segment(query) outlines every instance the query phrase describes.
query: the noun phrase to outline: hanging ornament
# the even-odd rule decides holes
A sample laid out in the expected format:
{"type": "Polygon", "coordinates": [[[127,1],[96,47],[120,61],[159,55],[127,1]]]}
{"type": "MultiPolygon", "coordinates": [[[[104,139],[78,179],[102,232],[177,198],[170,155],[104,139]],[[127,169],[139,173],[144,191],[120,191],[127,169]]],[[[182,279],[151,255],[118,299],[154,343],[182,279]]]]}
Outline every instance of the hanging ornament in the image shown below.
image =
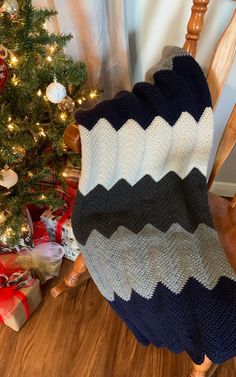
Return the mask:
{"type": "Polygon", "coordinates": [[[72,113],[74,109],[75,105],[75,103],[71,97],[67,96],[58,104],[59,111],[60,110],[62,112],[72,113]]]}
{"type": "Polygon", "coordinates": [[[3,58],[1,56],[0,59],[0,91],[3,88],[6,82],[7,78],[7,67],[5,62],[3,58]]]}
{"type": "Polygon", "coordinates": [[[24,148],[20,146],[13,146],[12,148],[12,152],[14,156],[14,161],[17,162],[21,162],[25,156],[26,152],[24,148]]]}
{"type": "Polygon", "coordinates": [[[16,0],[6,0],[0,3],[3,3],[1,11],[6,12],[10,14],[12,14],[18,11],[19,7],[18,5],[18,1],[16,0]]]}
{"type": "Polygon", "coordinates": [[[6,165],[0,172],[0,186],[2,186],[8,189],[15,185],[18,181],[18,175],[6,165]]]}
{"type": "Polygon", "coordinates": [[[56,81],[56,78],[54,78],[54,82],[48,85],[47,89],[46,90],[46,96],[50,102],[54,103],[56,104],[60,102],[65,98],[66,94],[66,88],[61,84],[56,81]]]}

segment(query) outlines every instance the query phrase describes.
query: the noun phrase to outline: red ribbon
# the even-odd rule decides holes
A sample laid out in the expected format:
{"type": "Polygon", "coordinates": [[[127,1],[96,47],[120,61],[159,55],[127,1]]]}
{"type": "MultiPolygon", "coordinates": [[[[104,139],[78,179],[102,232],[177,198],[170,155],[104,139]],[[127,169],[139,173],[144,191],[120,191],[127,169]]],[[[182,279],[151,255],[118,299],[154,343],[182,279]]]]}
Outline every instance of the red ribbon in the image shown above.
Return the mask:
{"type": "MultiPolygon", "coordinates": [[[[28,301],[26,295],[22,292],[13,288],[1,288],[2,290],[6,290],[11,291],[11,298],[17,297],[22,303],[25,311],[26,316],[26,320],[28,320],[30,316],[30,312],[28,304],[28,301]]],[[[0,323],[4,323],[4,320],[0,313],[0,323]]]]}
{"type": "Polygon", "coordinates": [[[27,321],[28,320],[30,316],[30,312],[28,304],[27,296],[20,291],[18,290],[15,291],[15,296],[21,301],[24,307],[25,312],[26,316],[27,321]]]}
{"type": "Polygon", "coordinates": [[[76,192],[76,190],[70,187],[68,187],[66,193],[63,193],[63,197],[69,207],[63,214],[57,223],[56,228],[55,234],[55,238],[57,243],[61,243],[62,241],[62,228],[65,221],[71,217],[72,213],[73,206],[76,192]]]}

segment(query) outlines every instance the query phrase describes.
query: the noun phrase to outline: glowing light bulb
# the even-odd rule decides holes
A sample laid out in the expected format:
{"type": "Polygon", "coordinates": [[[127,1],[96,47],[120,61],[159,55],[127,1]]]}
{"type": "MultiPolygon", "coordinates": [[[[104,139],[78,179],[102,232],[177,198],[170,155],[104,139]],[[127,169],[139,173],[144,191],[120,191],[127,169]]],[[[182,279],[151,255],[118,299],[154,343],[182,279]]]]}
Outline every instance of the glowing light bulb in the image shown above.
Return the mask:
{"type": "Polygon", "coordinates": [[[63,177],[67,177],[68,176],[66,172],[64,171],[62,174],[63,177]]]}
{"type": "Polygon", "coordinates": [[[63,121],[66,120],[67,116],[67,114],[65,113],[61,113],[60,117],[62,121],[63,119],[63,121]]]}
{"type": "Polygon", "coordinates": [[[19,85],[20,81],[16,76],[15,74],[14,74],[11,80],[14,86],[15,86],[19,85]]]}
{"type": "Polygon", "coordinates": [[[37,92],[37,95],[40,96],[42,95],[42,92],[40,88],[37,92]]]}
{"type": "Polygon", "coordinates": [[[47,101],[48,103],[48,99],[46,95],[43,96],[44,101],[47,101]]]}
{"type": "Polygon", "coordinates": [[[41,136],[46,137],[46,134],[43,128],[40,128],[39,136],[40,135],[41,136]]]}
{"type": "Polygon", "coordinates": [[[91,92],[89,96],[91,99],[97,98],[95,97],[97,96],[96,92],[91,92]]]}
{"type": "Polygon", "coordinates": [[[10,61],[12,65],[17,65],[18,61],[17,57],[13,56],[10,61]]]}
{"type": "Polygon", "coordinates": [[[55,52],[55,47],[54,46],[50,46],[50,51],[51,53],[55,52]]]}
{"type": "Polygon", "coordinates": [[[29,177],[33,177],[33,173],[30,171],[28,171],[28,175],[29,177]]]}
{"type": "Polygon", "coordinates": [[[52,57],[51,56],[47,56],[47,58],[46,58],[48,62],[52,62],[52,57]]]}
{"type": "Polygon", "coordinates": [[[46,197],[43,193],[40,197],[41,200],[45,200],[46,198],[46,197]]]}
{"type": "Polygon", "coordinates": [[[12,229],[12,227],[11,229],[10,227],[6,229],[5,234],[5,235],[9,237],[10,236],[14,235],[15,234],[12,229]]]}
{"type": "Polygon", "coordinates": [[[10,131],[13,131],[14,129],[14,125],[12,124],[8,124],[8,126],[7,126],[10,131]]]}
{"type": "Polygon", "coordinates": [[[26,226],[24,225],[21,226],[21,231],[23,232],[27,232],[28,230],[26,226]]]}
{"type": "Polygon", "coordinates": [[[9,116],[8,119],[9,123],[12,119],[12,117],[9,116]]]}
{"type": "Polygon", "coordinates": [[[77,102],[81,105],[83,101],[82,100],[80,97],[77,102]]]}

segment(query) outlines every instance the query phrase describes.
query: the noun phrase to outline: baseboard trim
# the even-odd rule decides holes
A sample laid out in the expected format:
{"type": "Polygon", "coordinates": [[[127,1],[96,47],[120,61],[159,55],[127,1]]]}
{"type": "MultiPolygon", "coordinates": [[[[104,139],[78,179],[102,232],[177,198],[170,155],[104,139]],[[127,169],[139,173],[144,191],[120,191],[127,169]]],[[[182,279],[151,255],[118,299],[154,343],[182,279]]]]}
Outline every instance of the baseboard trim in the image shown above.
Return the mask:
{"type": "Polygon", "coordinates": [[[235,195],[236,191],[236,183],[227,182],[215,181],[212,186],[210,191],[211,191],[217,194],[218,195],[228,197],[232,197],[235,195]]]}

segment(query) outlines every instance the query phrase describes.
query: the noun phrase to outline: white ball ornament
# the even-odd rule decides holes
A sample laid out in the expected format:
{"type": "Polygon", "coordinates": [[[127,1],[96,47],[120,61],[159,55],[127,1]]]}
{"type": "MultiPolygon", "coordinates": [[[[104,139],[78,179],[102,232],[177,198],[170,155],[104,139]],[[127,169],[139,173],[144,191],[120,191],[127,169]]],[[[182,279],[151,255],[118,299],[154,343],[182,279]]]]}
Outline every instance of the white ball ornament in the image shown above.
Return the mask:
{"type": "Polygon", "coordinates": [[[2,9],[1,10],[10,14],[17,12],[19,8],[18,3],[18,1],[16,0],[5,0],[2,6],[2,9]]]}
{"type": "Polygon", "coordinates": [[[61,84],[57,82],[50,83],[46,90],[46,96],[50,102],[54,103],[56,104],[61,102],[66,96],[66,88],[61,84]]]}
{"type": "Polygon", "coordinates": [[[2,186],[8,189],[15,185],[18,181],[18,175],[12,170],[7,166],[5,166],[0,172],[0,186],[2,186]]]}

